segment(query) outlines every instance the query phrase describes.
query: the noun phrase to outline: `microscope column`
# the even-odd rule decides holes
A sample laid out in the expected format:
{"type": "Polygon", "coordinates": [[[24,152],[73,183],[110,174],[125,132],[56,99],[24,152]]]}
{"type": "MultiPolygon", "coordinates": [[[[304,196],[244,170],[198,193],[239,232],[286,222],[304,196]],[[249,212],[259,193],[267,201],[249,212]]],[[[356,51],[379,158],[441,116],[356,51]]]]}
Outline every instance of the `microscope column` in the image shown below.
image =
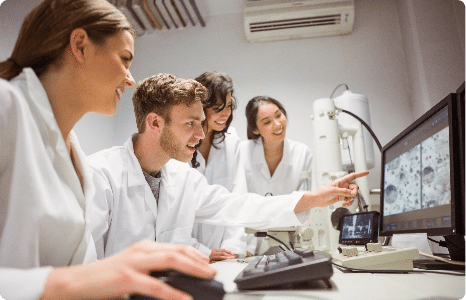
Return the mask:
{"type": "MultiPolygon", "coordinates": [[[[346,174],[342,169],[339,127],[337,116],[338,112],[335,108],[333,100],[328,98],[323,98],[313,102],[313,116],[311,116],[313,133],[314,157],[314,166],[316,177],[316,188],[319,189],[338,178],[346,174]]],[[[336,249],[338,242],[338,232],[331,226],[330,217],[334,206],[322,208],[315,208],[311,210],[311,219],[309,224],[313,232],[312,242],[315,249],[323,251],[332,252],[336,249]]]]}

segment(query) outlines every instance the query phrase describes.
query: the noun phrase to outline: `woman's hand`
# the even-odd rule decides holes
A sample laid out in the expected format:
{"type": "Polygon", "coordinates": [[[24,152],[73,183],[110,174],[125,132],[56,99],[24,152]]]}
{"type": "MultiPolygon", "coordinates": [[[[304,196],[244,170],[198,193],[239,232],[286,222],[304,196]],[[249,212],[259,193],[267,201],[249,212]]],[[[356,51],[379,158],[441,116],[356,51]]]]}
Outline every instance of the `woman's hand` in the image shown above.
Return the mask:
{"type": "Polygon", "coordinates": [[[369,174],[368,170],[356,173],[351,173],[332,182],[326,186],[318,190],[311,192],[306,192],[297,204],[294,211],[296,214],[316,207],[325,207],[344,200],[343,207],[347,207],[351,205],[358,192],[358,186],[352,182],[357,178],[365,176],[369,174]]]}
{"type": "Polygon", "coordinates": [[[234,253],[228,250],[224,249],[213,249],[209,257],[210,261],[210,263],[227,259],[232,259],[237,257],[234,253]]]}
{"type": "Polygon", "coordinates": [[[118,254],[103,260],[90,264],[55,269],[50,273],[46,283],[44,292],[41,299],[83,299],[116,298],[136,293],[162,299],[192,299],[189,295],[173,288],[167,284],[149,275],[150,271],[172,269],[187,274],[202,278],[210,279],[215,275],[216,271],[208,265],[209,258],[191,246],[157,243],[149,241],[141,241],[118,254]]]}

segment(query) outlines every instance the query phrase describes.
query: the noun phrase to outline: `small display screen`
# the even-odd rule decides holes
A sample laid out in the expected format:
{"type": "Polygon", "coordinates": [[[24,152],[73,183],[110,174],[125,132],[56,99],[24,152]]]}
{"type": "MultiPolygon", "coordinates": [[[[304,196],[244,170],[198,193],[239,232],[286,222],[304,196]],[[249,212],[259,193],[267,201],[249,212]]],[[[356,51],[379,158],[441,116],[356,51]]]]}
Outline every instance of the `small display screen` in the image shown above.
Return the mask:
{"type": "Polygon", "coordinates": [[[343,216],[341,220],[340,244],[363,244],[371,242],[376,242],[378,237],[378,212],[367,212],[365,213],[360,213],[348,215],[343,216]]]}

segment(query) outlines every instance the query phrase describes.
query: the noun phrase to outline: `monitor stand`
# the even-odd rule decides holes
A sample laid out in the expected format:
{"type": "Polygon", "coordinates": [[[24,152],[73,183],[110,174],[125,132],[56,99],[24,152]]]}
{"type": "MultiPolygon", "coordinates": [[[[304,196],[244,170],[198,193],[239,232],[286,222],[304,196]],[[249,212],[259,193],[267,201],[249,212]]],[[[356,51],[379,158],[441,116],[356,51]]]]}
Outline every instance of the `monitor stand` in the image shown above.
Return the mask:
{"type": "MultiPolygon", "coordinates": [[[[451,260],[465,262],[465,241],[464,236],[460,235],[450,235],[448,236],[444,236],[447,248],[448,248],[451,260]]],[[[416,268],[430,270],[465,270],[465,266],[452,264],[445,262],[435,260],[431,259],[415,259],[413,262],[413,266],[416,268]]]]}

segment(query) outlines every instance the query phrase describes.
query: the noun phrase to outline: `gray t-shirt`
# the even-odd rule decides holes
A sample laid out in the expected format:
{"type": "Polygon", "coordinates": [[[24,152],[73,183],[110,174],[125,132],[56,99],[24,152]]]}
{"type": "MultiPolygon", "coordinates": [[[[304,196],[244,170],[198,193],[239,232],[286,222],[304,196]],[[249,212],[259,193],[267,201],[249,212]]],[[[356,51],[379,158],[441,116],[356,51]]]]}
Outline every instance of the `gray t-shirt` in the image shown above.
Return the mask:
{"type": "Polygon", "coordinates": [[[158,204],[161,179],[161,171],[159,171],[155,176],[152,176],[143,170],[142,170],[146,180],[158,204]]]}

